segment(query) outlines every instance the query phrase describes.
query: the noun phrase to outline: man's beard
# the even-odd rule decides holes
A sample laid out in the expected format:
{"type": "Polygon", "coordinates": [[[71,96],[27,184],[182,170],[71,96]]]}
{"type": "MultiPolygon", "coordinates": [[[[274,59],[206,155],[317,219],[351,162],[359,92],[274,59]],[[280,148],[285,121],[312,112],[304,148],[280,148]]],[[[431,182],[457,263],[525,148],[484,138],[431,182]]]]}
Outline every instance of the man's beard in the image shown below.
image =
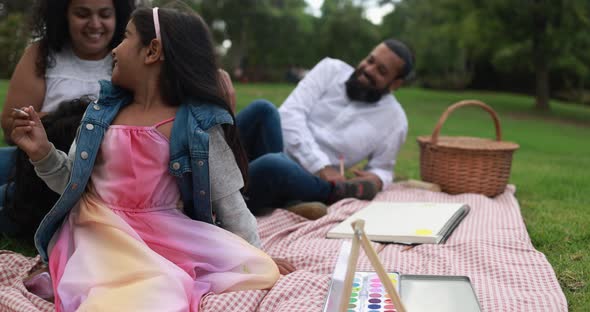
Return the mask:
{"type": "MultiPolygon", "coordinates": [[[[358,77],[363,74],[361,70],[358,69],[353,72],[349,78],[345,83],[347,95],[350,100],[372,103],[379,101],[383,95],[389,93],[389,88],[379,89],[372,86],[367,86],[358,81],[358,77]]],[[[372,81],[370,77],[366,76],[370,83],[374,85],[374,81],[372,81]]]]}

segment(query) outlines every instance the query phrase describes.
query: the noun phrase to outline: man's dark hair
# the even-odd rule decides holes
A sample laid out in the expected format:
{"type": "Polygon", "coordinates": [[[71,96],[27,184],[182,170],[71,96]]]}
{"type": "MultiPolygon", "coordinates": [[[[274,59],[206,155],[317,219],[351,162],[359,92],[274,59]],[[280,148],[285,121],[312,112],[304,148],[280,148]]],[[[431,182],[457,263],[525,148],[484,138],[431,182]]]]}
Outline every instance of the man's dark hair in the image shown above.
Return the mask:
{"type": "Polygon", "coordinates": [[[397,79],[401,78],[402,79],[407,79],[411,73],[413,69],[415,61],[414,55],[411,50],[407,46],[407,45],[400,41],[395,39],[386,39],[383,43],[393,52],[399,57],[403,60],[404,64],[402,69],[396,78],[397,79]]]}

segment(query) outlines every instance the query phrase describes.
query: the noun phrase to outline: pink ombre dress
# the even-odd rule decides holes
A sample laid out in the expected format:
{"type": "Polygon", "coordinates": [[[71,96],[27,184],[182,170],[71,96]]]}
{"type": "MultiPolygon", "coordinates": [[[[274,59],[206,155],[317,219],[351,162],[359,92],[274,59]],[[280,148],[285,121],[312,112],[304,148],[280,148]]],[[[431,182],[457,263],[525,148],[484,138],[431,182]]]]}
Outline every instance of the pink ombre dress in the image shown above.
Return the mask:
{"type": "Polygon", "coordinates": [[[180,197],[175,178],[168,173],[169,149],[168,139],[156,129],[167,120],[151,127],[112,125],[105,134],[88,188],[78,204],[71,212],[54,238],[49,260],[57,311],[198,311],[200,300],[205,293],[268,288],[273,286],[279,276],[278,269],[271,258],[239,237],[216,226],[190,219],[177,208],[180,197]]]}

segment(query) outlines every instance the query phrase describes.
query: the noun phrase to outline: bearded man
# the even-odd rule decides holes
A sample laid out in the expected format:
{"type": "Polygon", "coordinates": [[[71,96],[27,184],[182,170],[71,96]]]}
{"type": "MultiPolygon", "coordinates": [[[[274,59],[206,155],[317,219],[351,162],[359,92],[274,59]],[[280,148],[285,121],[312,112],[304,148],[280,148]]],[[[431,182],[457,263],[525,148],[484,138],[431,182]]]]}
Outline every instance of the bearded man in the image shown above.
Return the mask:
{"type": "Polygon", "coordinates": [[[388,39],[376,46],[356,68],[336,59],[326,58],[319,62],[302,80],[276,112],[273,104],[263,100],[256,101],[244,109],[236,118],[242,140],[250,156],[249,185],[246,196],[248,206],[256,214],[267,212],[265,208],[284,207],[293,203],[318,201],[329,204],[344,198],[372,199],[384,186],[393,182],[396,157],[406,139],[408,124],[404,110],[392,93],[404,83],[412,72],[414,61],[413,55],[405,44],[395,39],[388,39]],[[342,169],[346,169],[366,159],[365,169],[353,171],[355,177],[345,178],[342,169]]]}

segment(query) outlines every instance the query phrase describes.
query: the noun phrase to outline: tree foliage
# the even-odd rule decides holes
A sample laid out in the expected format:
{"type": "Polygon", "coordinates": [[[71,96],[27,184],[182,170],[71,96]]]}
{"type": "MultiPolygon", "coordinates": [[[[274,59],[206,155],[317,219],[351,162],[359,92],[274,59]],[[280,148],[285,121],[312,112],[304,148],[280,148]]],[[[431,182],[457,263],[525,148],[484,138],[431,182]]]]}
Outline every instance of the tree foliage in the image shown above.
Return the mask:
{"type": "Polygon", "coordinates": [[[321,17],[312,16],[306,12],[307,4],[305,0],[192,0],[193,6],[210,25],[218,45],[229,39],[231,46],[227,51],[219,50],[225,53],[221,59],[226,68],[242,68],[247,71],[251,79],[276,80],[283,78],[285,71],[291,66],[310,68],[325,56],[337,57],[354,64],[360,61],[366,54],[380,39],[379,29],[363,16],[363,9],[360,4],[352,0],[324,0],[321,17]]]}
{"type": "Polygon", "coordinates": [[[362,60],[373,47],[382,40],[378,27],[369,22],[363,15],[364,11],[363,8],[351,0],[324,0],[321,10],[323,17],[316,22],[316,34],[314,39],[321,56],[328,56],[342,59],[350,64],[355,65],[362,60]]]}
{"type": "MultiPolygon", "coordinates": [[[[4,16],[0,19],[0,71],[7,73],[12,73],[28,41],[28,37],[26,34],[27,28],[24,22],[23,14],[18,13],[11,13],[10,15],[4,16]]],[[[6,74],[2,76],[9,76],[6,74]]]]}
{"type": "Polygon", "coordinates": [[[550,92],[571,88],[582,90],[588,86],[590,63],[587,51],[590,41],[590,35],[586,30],[590,25],[590,2],[583,0],[524,0],[520,1],[502,0],[479,1],[475,0],[406,0],[396,4],[396,10],[384,19],[384,29],[395,29],[401,37],[415,47],[418,61],[418,73],[423,84],[437,87],[460,88],[471,86],[529,91],[534,91],[536,96],[535,108],[548,110],[550,92]]]}
{"type": "MultiPolygon", "coordinates": [[[[203,16],[213,33],[222,66],[231,72],[239,67],[252,80],[276,81],[283,79],[286,70],[292,66],[310,68],[325,56],[342,59],[352,65],[357,64],[378,42],[390,37],[398,38],[408,43],[415,50],[417,83],[427,87],[456,89],[477,88],[536,93],[536,108],[549,109],[549,97],[562,95],[566,91],[575,96],[583,94],[590,84],[590,34],[590,1],[584,0],[372,0],[371,3],[394,5],[395,9],[385,17],[381,25],[374,25],[365,17],[367,0],[324,0],[320,14],[315,16],[308,13],[306,0],[182,0],[186,5],[203,16]]],[[[33,0],[0,0],[0,53],[4,54],[0,62],[0,77],[9,77],[28,37],[23,17],[33,0]]],[[[179,0],[138,0],[160,6],[178,4],[179,0]]]]}
{"type": "Polygon", "coordinates": [[[211,26],[218,44],[228,39],[231,45],[223,59],[223,63],[230,68],[242,68],[249,70],[254,79],[279,79],[284,69],[293,64],[308,65],[318,52],[309,48],[309,43],[313,30],[314,17],[304,13],[306,5],[305,0],[201,0],[197,10],[211,26]]]}

